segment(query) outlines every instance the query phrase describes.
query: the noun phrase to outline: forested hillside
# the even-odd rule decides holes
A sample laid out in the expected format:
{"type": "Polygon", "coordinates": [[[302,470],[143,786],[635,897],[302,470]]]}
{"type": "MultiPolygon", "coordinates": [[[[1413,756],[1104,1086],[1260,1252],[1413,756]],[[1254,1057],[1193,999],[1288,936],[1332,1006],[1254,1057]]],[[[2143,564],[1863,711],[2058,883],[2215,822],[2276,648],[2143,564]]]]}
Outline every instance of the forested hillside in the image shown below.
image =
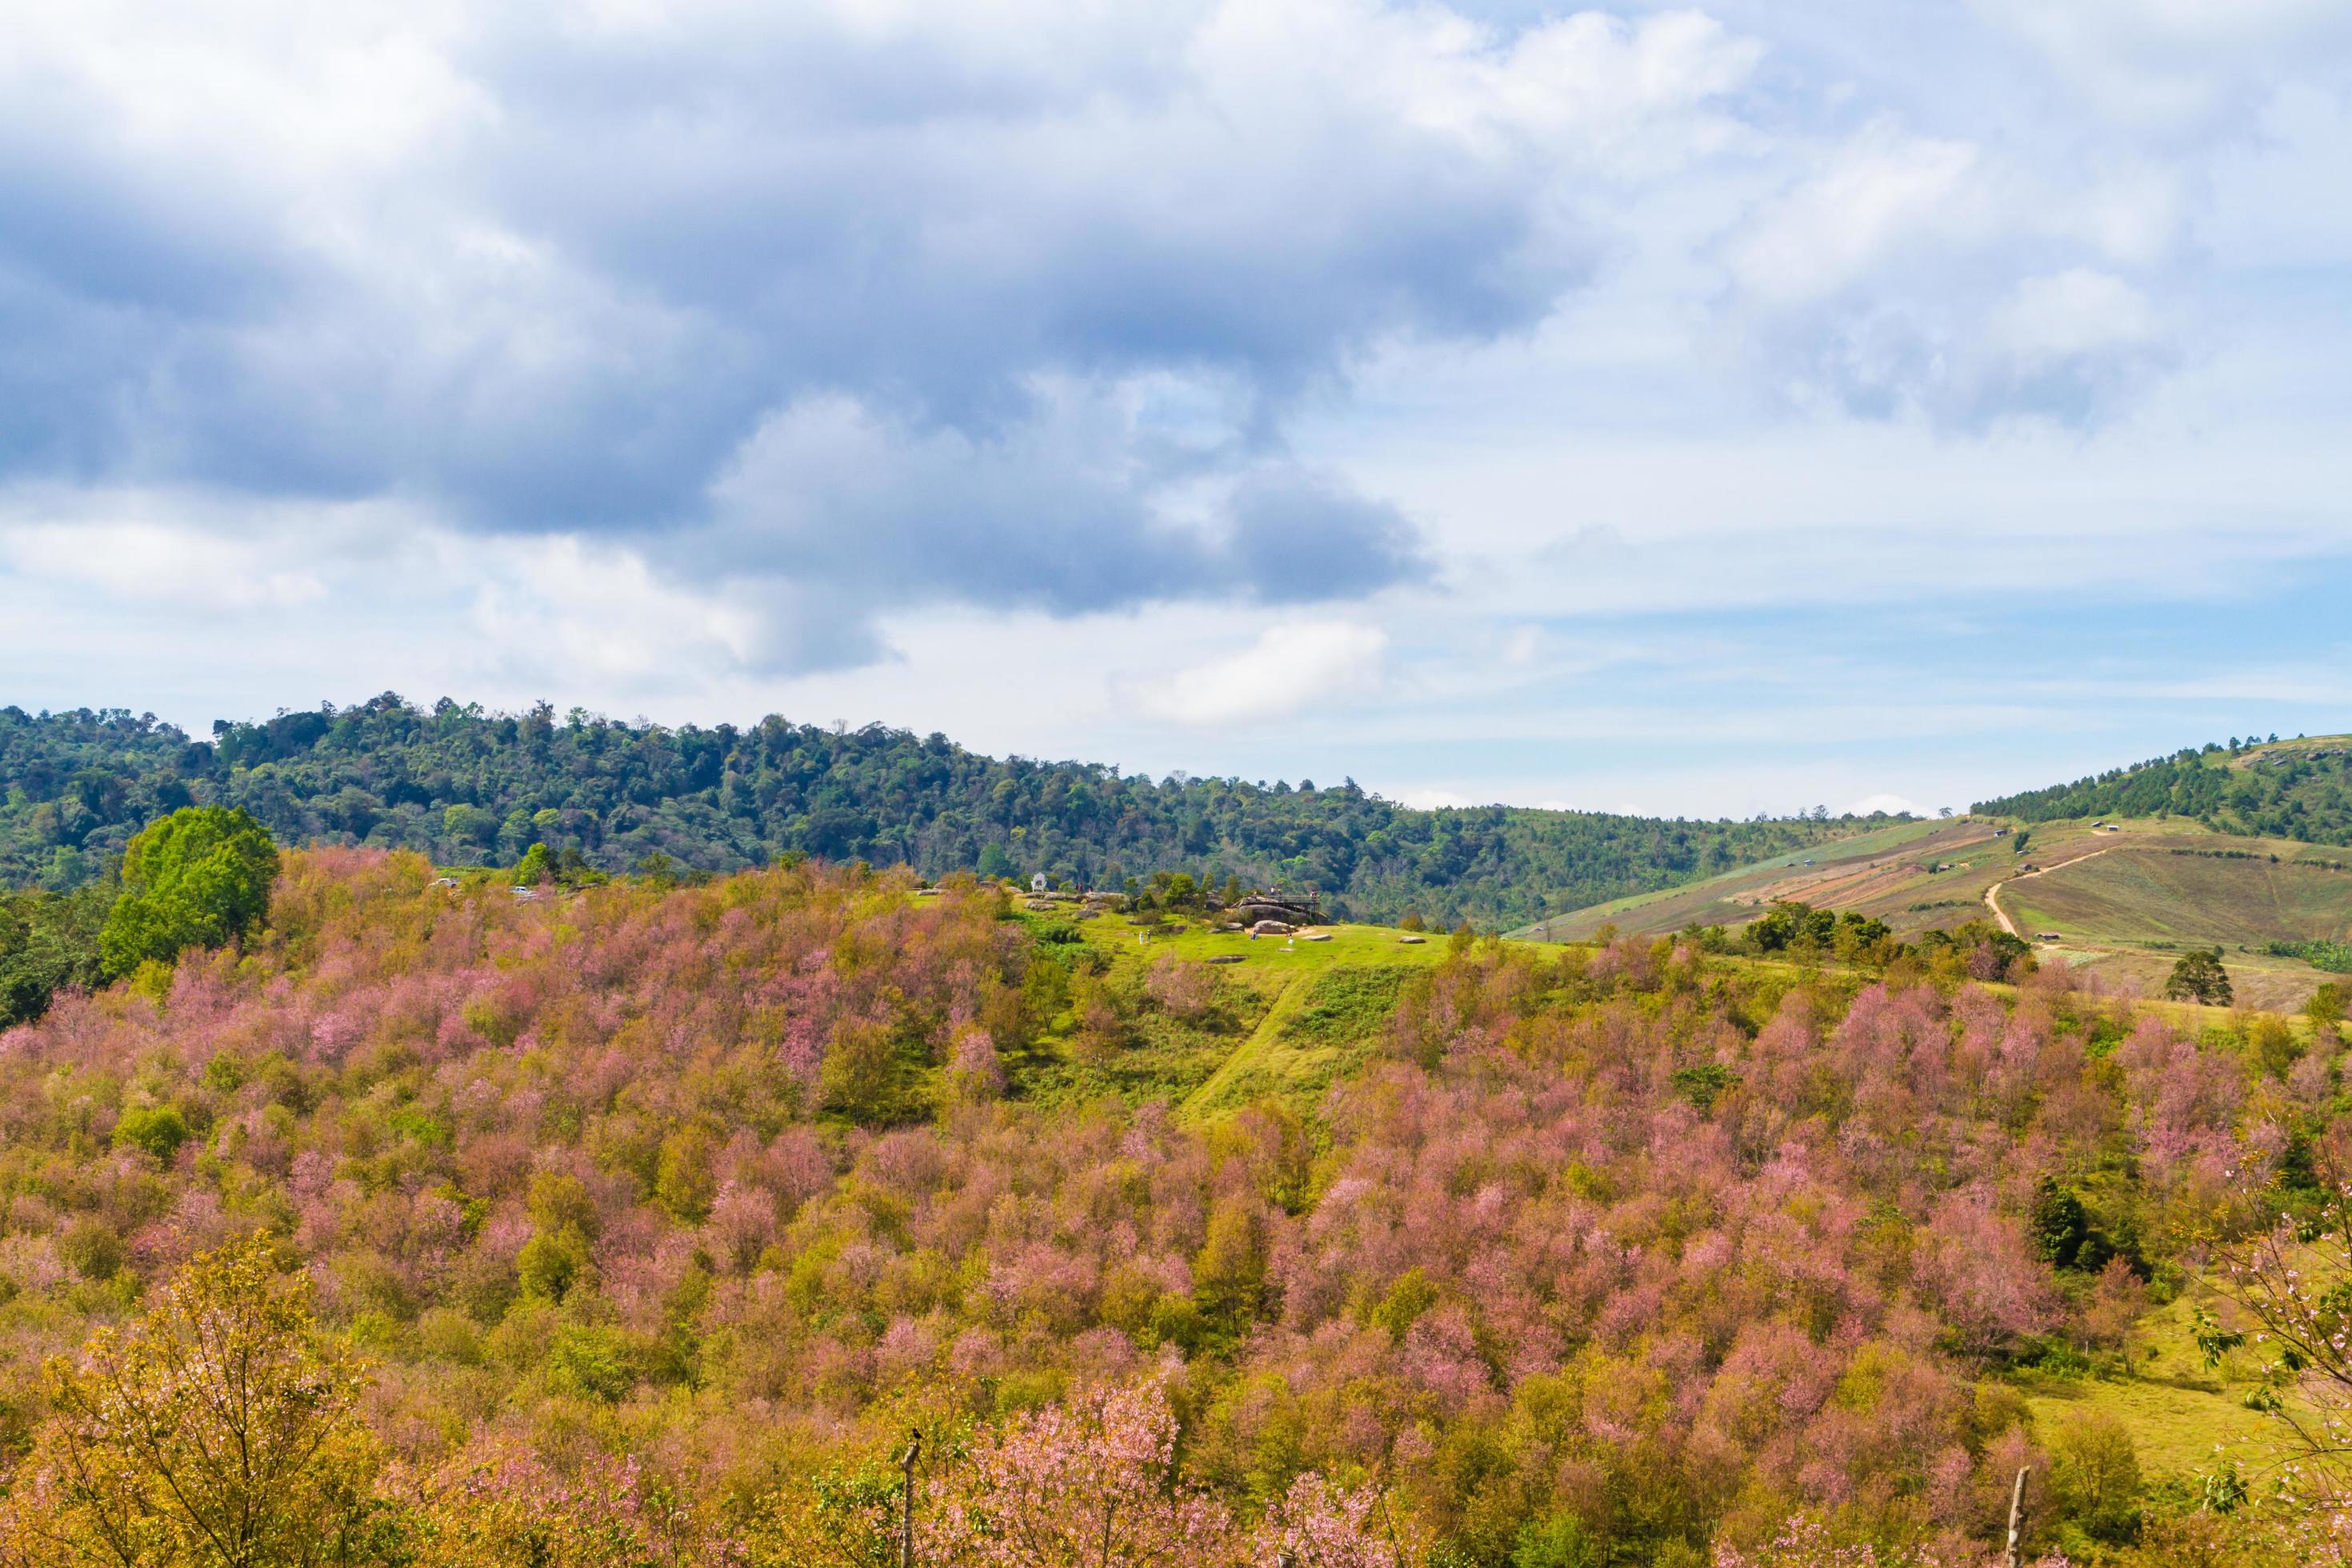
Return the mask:
{"type": "Polygon", "coordinates": [[[1365,1062],[1303,1110],[1269,1103],[1196,1124],[1150,1094],[1040,1099],[1071,1068],[1152,1054],[1166,1018],[1215,1019],[1226,972],[1191,963],[1123,977],[987,889],[913,900],[908,876],[796,866],[673,889],[632,880],[542,899],[439,881],[422,858],[331,848],[288,856],[264,929],[240,949],[196,949],[5,1035],[0,1056],[0,1453],[15,1470],[0,1518],[0,1561],[60,1564],[125,1516],[166,1531],[192,1508],[156,1479],[236,1415],[202,1404],[204,1366],[152,1375],[188,1328],[260,1345],[257,1398],[335,1432],[247,1499],[274,1531],[331,1532],[331,1557],[149,1556],[136,1561],[867,1568],[892,1563],[907,1431],[920,1430],[916,1561],[940,1567],[1547,1568],[1983,1564],[1996,1549],[2016,1470],[2036,1476],[2027,1546],[2101,1563],[2312,1563],[2292,1509],[2253,1499],[2224,1455],[2200,1489],[2143,1473],[2130,1430],[2102,1409],[2038,1420],[2028,1380],[2107,1375],[2159,1401],[2209,1397],[2131,1374],[2136,1320],[2217,1245],[2310,1204],[2341,1119],[2335,1030],[2189,1036],[2049,970],[2011,994],[1951,978],[1719,959],[1670,941],[1568,949],[1456,940],[1399,980],[1365,1062]]]}
{"type": "Polygon", "coordinates": [[[2062,785],[1979,802],[1975,810],[2032,822],[2089,816],[2175,816],[2194,819],[2219,832],[2352,846],[2352,741],[2258,742],[2251,739],[2194,748],[2062,785]]]}
{"type": "Polygon", "coordinates": [[[1052,876],[1102,887],[1161,869],[1321,889],[1339,912],[1502,925],[1677,882],[1829,838],[1856,825],[1835,818],[1699,822],[1498,807],[1418,812],[1343,784],[1126,776],[1105,765],[980,756],[946,740],[878,727],[842,732],[770,718],[749,729],[635,725],[545,708],[512,716],[443,702],[426,711],[387,694],[356,707],[288,713],[262,723],[217,723],[209,741],[121,710],[35,715],[0,708],[0,879],[66,889],[100,874],[143,823],[188,803],[242,805],[283,842],[414,849],[446,866],[514,864],[534,843],[576,850],[604,870],[627,869],[653,853],[711,872],[754,867],[795,851],[832,860],[908,865],[928,877],[959,869],[1052,876]]]}

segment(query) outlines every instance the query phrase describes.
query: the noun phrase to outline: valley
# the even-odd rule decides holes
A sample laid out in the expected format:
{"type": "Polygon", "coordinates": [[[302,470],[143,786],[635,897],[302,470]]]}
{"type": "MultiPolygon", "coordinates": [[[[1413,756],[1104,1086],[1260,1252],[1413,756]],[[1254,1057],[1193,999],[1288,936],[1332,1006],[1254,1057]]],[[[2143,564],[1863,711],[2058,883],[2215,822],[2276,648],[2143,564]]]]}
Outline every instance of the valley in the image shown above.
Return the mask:
{"type": "MultiPolygon", "coordinates": [[[[1335,1568],[1981,1563],[2018,1470],[2042,1477],[2030,1547],[2113,1568],[2312,1563],[2315,1514],[2252,1498],[2311,1455],[2279,1415],[2325,1408],[2335,1384],[2282,1373],[2270,1338],[2305,1324],[2243,1284],[2272,1264],[2352,1281],[2341,993],[2322,993],[2352,919],[2352,876],[2325,847],[2158,817],[1762,824],[1768,856],[1638,890],[1509,931],[1365,919],[1162,864],[1115,889],[802,856],[716,876],[665,859],[614,876],[589,861],[557,811],[508,864],[462,865],[360,844],[282,847],[242,810],[188,805],[141,830],[105,878],[7,895],[0,951],[0,1430],[19,1454],[0,1544],[101,1524],[8,1512],[112,1439],[35,1371],[55,1354],[88,1377],[178,1343],[186,1302],[268,1341],[272,1364],[348,1367],[333,1482],[374,1512],[382,1567],[881,1568],[912,1534],[919,1562],[989,1568],[1006,1532],[1064,1528],[1061,1486],[1124,1487],[1118,1551],[1139,1554],[1179,1508],[1190,1562],[1261,1568],[1310,1538],[1335,1568]],[[2158,997],[2178,961],[2219,946],[2231,1005],[2158,997]],[[926,1468],[911,1491],[898,1476],[910,1429],[926,1468]]],[[[166,1378],[140,1384],[165,1423],[194,1421],[166,1378]]]]}

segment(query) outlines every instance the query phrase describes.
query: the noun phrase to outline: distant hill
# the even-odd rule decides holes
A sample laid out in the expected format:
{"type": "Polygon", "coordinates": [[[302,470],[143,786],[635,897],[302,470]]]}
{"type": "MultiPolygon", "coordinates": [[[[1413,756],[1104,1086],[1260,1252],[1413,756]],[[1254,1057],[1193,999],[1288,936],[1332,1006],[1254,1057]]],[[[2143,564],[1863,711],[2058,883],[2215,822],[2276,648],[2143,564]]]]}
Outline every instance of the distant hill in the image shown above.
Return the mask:
{"type": "Polygon", "coordinates": [[[841,731],[768,718],[749,728],[637,725],[546,707],[508,715],[446,700],[424,710],[389,693],[353,707],[289,712],[262,722],[217,721],[206,741],[125,710],[35,714],[0,708],[0,880],[67,888],[105,874],[131,833],[152,817],[193,801],[243,805],[288,844],[337,843],[415,849],[446,865],[513,864],[532,842],[577,850],[599,868],[624,870],[653,853],[711,872],[762,864],[788,853],[909,865],[921,872],[1045,873],[1099,886],[1169,869],[1212,880],[1320,888],[1338,913],[1511,926],[1605,900],[1669,887],[1862,831],[1872,820],[1840,818],[1705,822],[1495,806],[1430,811],[1408,809],[1355,786],[1124,775],[1106,764],[981,756],[947,740],[875,726],[841,731]]]}
{"type": "Polygon", "coordinates": [[[2086,782],[2084,797],[2061,790],[1981,805],[1966,819],[1897,824],[1801,852],[1783,853],[1675,887],[1632,895],[1533,922],[1517,933],[1538,940],[1588,941],[1607,928],[1637,936],[1750,922],[1784,900],[1882,921],[1900,939],[1991,921],[2032,942],[2044,962],[2091,972],[2126,994],[2158,995],[2179,958],[2195,949],[2221,949],[2239,1001],[2292,1011],[2352,970],[2352,856],[2342,849],[2340,806],[2331,796],[2346,743],[2332,738],[2220,752],[2218,763],[2195,753],[2086,782]],[[2334,844],[2254,829],[2281,817],[2336,837],[2334,844]],[[2148,809],[2150,800],[2193,804],[2223,801],[2206,811],[2148,809]],[[2021,801],[2041,812],[2072,807],[2074,816],[2026,815],[2021,801]]]}
{"type": "Polygon", "coordinates": [[[1741,924],[1780,898],[1859,912],[1883,921],[1906,939],[1930,929],[2001,917],[2041,949],[2045,961],[2092,971],[2128,991],[2155,995],[2183,952],[2220,947],[2241,1000],[2269,1008],[2299,1009],[2322,984],[2339,983],[2352,940],[2352,855],[2294,839],[2218,834],[2191,820],[2112,816],[2041,823],[2011,834],[1983,816],[1895,847],[1890,835],[1872,835],[1824,848],[1816,866],[1790,868],[1785,858],[1724,878],[1557,919],[1538,929],[1544,935],[1586,936],[1605,918],[1633,932],[1675,929],[1689,922],[1741,924]]]}
{"type": "Polygon", "coordinates": [[[2330,736],[2279,742],[2210,744],[2063,784],[1980,802],[1973,809],[2029,823],[2095,816],[2187,817],[2218,832],[2336,846],[2352,845],[2352,736],[2330,736]]]}

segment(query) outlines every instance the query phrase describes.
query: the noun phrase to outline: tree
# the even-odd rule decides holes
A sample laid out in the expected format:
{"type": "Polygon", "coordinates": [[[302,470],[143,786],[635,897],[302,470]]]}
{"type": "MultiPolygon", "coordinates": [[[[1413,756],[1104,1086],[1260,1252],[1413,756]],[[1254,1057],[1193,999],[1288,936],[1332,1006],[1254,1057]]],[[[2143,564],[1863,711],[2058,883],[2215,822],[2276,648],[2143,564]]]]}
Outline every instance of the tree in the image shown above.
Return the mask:
{"type": "MultiPolygon", "coordinates": [[[[1759,952],[1778,952],[1796,946],[1816,950],[1832,945],[1838,931],[1838,916],[1832,911],[1793,900],[1775,900],[1767,913],[1749,924],[1747,933],[1759,952]]],[[[1877,930],[1882,935],[1887,928],[1878,924],[1877,930]]]]}
{"type": "Polygon", "coordinates": [[[2188,952],[2175,963],[2166,985],[2165,996],[2177,1000],[2192,1000],[2210,1005],[2229,1005],[2232,999],[2232,984],[2221,962],[2220,948],[2188,952]]]}
{"type": "Polygon", "coordinates": [[[185,947],[218,947],[248,935],[264,920],[279,864],[278,849],[268,832],[242,809],[190,805],[151,824],[129,842],[122,867],[123,887],[100,934],[100,951],[109,973],[121,976],[147,962],[171,963],[185,947]]]}
{"type": "Polygon", "coordinates": [[[649,1568],[653,1565],[740,1561],[712,1548],[684,1503],[635,1459],[595,1455],[567,1476],[513,1442],[480,1441],[418,1479],[416,1504],[410,1519],[412,1568],[649,1568]]]}
{"type": "Polygon", "coordinates": [[[93,884],[67,895],[37,890],[0,897],[0,1029],[42,1016],[57,991],[68,988],[94,989],[104,978],[98,938],[111,901],[102,886],[93,884]]]}
{"type": "Polygon", "coordinates": [[[820,1101],[825,1109],[860,1125],[884,1125],[906,1119],[918,1109],[909,1100],[898,1039],[888,1024],[868,1019],[845,1018],[835,1024],[831,1043],[823,1058],[819,1078],[820,1101]]]}
{"type": "Polygon", "coordinates": [[[968,1472],[934,1481],[919,1560],[984,1568],[1234,1568],[1286,1563],[1299,1568],[1405,1568],[1420,1556],[1416,1542],[1399,1539],[1374,1520],[1379,1496],[1370,1489],[1342,1490],[1313,1474],[1301,1475],[1271,1504],[1255,1530],[1243,1531],[1215,1498],[1177,1478],[1174,1460],[1177,1424],[1162,1386],[1156,1382],[1098,1392],[1017,1419],[991,1440],[975,1446],[968,1472]]]}
{"type": "Polygon", "coordinates": [[[2314,1201],[2308,1212],[2281,1216],[2274,1225],[2222,1249],[2217,1259],[2217,1283],[2247,1321],[2242,1329],[2229,1329],[2200,1311],[2196,1320],[2196,1339],[2209,1367],[2219,1365],[2230,1352],[2254,1347],[2263,1359],[2258,1387],[2245,1402],[2278,1419],[2303,1450],[2303,1461],[2319,1496],[2342,1498],[2352,1486],[2352,1181],[2323,1158],[2314,1201]]]}
{"type": "Polygon", "coordinates": [[[2030,1235],[2038,1256],[2054,1268],[2078,1268],[2085,1272],[2097,1272],[2114,1256],[2106,1241],[2093,1229],[2088,1212],[2077,1194],[2045,1173],[2038,1183],[2030,1217],[2030,1235]]]}
{"type": "Polygon", "coordinates": [[[2142,1476],[2131,1435],[2113,1415],[2092,1410],[2073,1416],[2053,1433],[2051,1444],[2054,1464],[2051,1479],[2053,1494],[2059,1509],[2095,1541],[2126,1542],[2137,1534],[2142,1476]]]}
{"type": "Polygon", "coordinates": [[[175,1277],[149,1311],[127,1328],[97,1331],[78,1363],[60,1358],[49,1365],[54,1415],[40,1433],[0,1530],[5,1555],[28,1563],[88,1562],[133,1568],[300,1568],[374,1561],[376,1510],[369,1498],[380,1455],[358,1412],[365,1379],[357,1364],[320,1342],[312,1320],[309,1276],[278,1274],[265,1239],[257,1237],[196,1258],[175,1277]]]}
{"type": "Polygon", "coordinates": [[[1176,1422],[1160,1388],[1150,1384],[1107,1392],[1023,1418],[975,1452],[967,1484],[934,1493],[937,1550],[925,1555],[992,1568],[1171,1568],[1225,1560],[1233,1526],[1223,1510],[1205,1494],[1171,1487],[1176,1422]]]}
{"type": "Polygon", "coordinates": [[[152,1154],[158,1162],[168,1164],[188,1135],[187,1124],[177,1107],[168,1105],[126,1110],[117,1121],[111,1139],[116,1147],[135,1146],[152,1154]]]}

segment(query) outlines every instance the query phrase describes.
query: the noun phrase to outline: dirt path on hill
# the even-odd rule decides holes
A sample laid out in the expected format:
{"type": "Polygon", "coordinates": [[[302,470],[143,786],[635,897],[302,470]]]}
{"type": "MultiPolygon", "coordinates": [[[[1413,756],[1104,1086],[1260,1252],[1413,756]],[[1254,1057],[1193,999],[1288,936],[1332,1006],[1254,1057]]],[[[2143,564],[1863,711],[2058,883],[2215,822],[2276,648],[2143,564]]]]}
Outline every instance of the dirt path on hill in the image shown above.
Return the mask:
{"type": "Polygon", "coordinates": [[[2008,882],[2039,877],[2108,852],[2115,846],[2109,846],[2034,870],[2023,872],[2014,877],[1995,881],[1987,887],[1983,900],[2002,930],[2010,935],[2022,939],[2022,935],[2009,916],[2002,910],[1997,898],[1998,890],[2008,882]]]}
{"type": "Polygon", "coordinates": [[[1178,1108],[1179,1120],[1196,1114],[1213,1105],[1227,1085],[1272,1049],[1290,1018],[1302,1008],[1316,971],[1303,971],[1284,982],[1252,1032],[1178,1108]]]}

